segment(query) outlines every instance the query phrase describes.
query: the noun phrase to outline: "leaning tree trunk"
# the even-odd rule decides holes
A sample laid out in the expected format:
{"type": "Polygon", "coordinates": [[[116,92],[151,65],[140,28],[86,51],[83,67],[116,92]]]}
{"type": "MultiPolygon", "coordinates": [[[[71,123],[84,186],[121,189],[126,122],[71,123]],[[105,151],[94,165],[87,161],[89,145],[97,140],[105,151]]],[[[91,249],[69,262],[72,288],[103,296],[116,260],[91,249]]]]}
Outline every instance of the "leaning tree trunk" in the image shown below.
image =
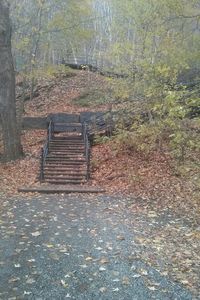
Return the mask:
{"type": "Polygon", "coordinates": [[[6,161],[14,160],[20,157],[22,153],[22,149],[20,141],[20,135],[18,130],[16,114],[15,89],[15,75],[11,50],[11,28],[9,16],[9,7],[7,1],[3,0],[0,0],[0,120],[2,124],[4,147],[4,152],[6,161]]]}

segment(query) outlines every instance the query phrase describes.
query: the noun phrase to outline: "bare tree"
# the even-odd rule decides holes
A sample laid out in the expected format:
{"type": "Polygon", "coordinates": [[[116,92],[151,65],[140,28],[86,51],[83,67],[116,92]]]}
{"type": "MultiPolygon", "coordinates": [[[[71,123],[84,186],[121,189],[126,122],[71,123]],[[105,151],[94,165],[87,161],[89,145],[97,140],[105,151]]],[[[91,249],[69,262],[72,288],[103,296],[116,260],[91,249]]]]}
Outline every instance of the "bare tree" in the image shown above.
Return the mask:
{"type": "Polygon", "coordinates": [[[6,0],[0,0],[0,119],[2,124],[4,145],[4,152],[6,161],[14,160],[20,157],[22,153],[22,149],[20,141],[20,135],[18,129],[16,116],[15,87],[15,75],[11,50],[11,28],[9,16],[9,6],[6,0]]]}

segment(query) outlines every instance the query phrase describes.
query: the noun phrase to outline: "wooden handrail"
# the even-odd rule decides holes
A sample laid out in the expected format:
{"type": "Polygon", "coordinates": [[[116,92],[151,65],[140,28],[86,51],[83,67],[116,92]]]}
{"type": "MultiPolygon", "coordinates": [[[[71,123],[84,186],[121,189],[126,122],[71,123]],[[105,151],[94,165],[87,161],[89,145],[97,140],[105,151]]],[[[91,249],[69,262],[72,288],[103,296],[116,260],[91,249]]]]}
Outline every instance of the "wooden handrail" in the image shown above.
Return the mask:
{"type": "Polygon", "coordinates": [[[47,155],[48,155],[49,151],[49,144],[52,139],[54,135],[54,124],[52,120],[49,123],[47,131],[47,139],[44,146],[41,150],[41,158],[40,175],[40,182],[44,181],[44,167],[47,155]]]}
{"type": "Polygon", "coordinates": [[[88,131],[87,124],[85,123],[83,123],[83,133],[82,131],[84,143],[85,155],[87,165],[87,169],[86,178],[88,181],[90,177],[90,144],[88,136],[88,131]]]}

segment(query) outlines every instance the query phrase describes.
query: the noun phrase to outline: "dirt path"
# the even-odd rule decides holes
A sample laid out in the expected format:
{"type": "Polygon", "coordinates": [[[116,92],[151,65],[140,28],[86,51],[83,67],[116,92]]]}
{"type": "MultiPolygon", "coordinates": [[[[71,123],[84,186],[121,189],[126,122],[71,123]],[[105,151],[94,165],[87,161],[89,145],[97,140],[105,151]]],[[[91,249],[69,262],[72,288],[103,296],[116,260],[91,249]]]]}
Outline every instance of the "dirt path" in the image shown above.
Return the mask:
{"type": "MultiPolygon", "coordinates": [[[[4,202],[0,215],[1,236],[0,245],[0,299],[34,299],[38,300],[49,299],[85,299],[89,300],[110,299],[122,300],[143,299],[158,299],[162,300],[175,299],[187,300],[192,299],[198,299],[198,296],[192,296],[191,292],[181,284],[173,281],[166,272],[162,270],[162,259],[157,256],[157,268],[153,267],[153,262],[144,260],[147,248],[138,242],[138,238],[145,235],[150,226],[156,231],[164,223],[168,224],[171,217],[169,213],[152,223],[145,215],[138,214],[136,210],[132,212],[127,208],[127,204],[137,200],[119,197],[80,195],[43,195],[13,199],[4,202]],[[139,222],[143,226],[138,227],[139,222]]],[[[154,256],[153,252],[148,255],[154,256]]]]}

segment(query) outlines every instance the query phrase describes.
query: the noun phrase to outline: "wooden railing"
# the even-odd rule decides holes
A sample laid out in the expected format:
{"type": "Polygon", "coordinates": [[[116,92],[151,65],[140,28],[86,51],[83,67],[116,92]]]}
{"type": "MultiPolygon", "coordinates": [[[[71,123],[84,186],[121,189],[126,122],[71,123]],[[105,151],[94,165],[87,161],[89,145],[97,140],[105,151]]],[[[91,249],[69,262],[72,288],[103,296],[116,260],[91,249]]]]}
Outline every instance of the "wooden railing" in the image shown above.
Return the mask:
{"type": "Polygon", "coordinates": [[[47,131],[47,135],[48,143],[51,141],[54,135],[54,124],[52,120],[49,122],[49,125],[47,131]]]}
{"type": "Polygon", "coordinates": [[[88,128],[86,123],[83,123],[82,131],[84,143],[84,148],[87,167],[86,179],[89,180],[90,178],[90,144],[88,134],[88,128]]]}
{"type": "Polygon", "coordinates": [[[66,64],[70,64],[83,65],[83,66],[86,65],[91,65],[95,67],[97,67],[98,62],[96,58],[90,57],[79,56],[77,57],[69,57],[65,58],[62,62],[66,64]]]}
{"type": "Polygon", "coordinates": [[[100,133],[104,132],[105,135],[111,136],[114,129],[114,125],[112,113],[111,112],[107,112],[99,116],[95,117],[93,121],[91,121],[88,127],[88,132],[89,136],[97,135],[100,133]]]}
{"type": "Polygon", "coordinates": [[[50,142],[52,139],[54,135],[54,124],[52,120],[49,123],[47,131],[47,140],[44,146],[41,150],[41,155],[40,172],[40,182],[44,181],[44,169],[46,158],[49,153],[49,146],[50,142]]]}

